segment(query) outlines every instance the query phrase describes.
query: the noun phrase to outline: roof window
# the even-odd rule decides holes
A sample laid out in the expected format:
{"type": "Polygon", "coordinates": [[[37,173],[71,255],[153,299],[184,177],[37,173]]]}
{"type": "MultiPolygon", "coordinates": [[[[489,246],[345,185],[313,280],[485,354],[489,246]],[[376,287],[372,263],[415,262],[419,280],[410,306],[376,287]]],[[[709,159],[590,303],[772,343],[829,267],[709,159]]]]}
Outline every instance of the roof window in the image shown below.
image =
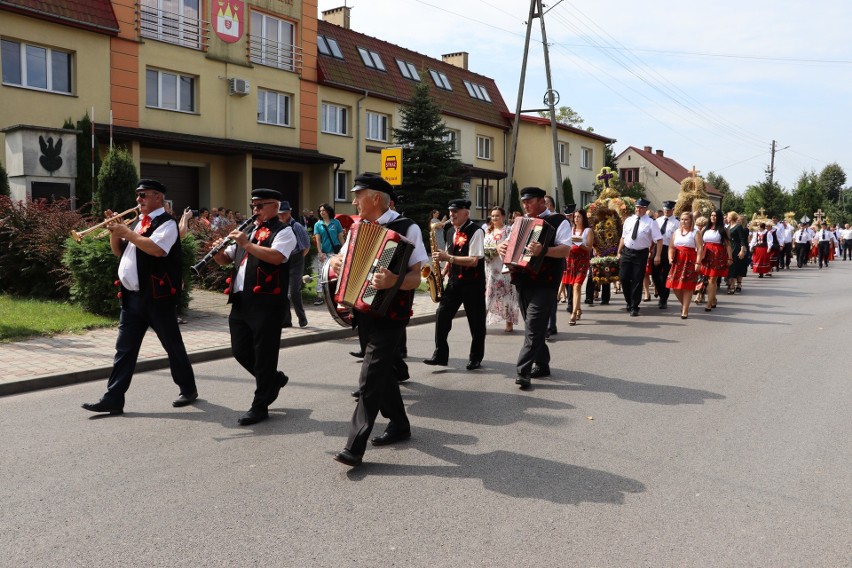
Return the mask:
{"type": "Polygon", "coordinates": [[[413,80],[418,82],[422,81],[415,66],[408,62],[397,59],[396,61],[401,73],[405,78],[413,80]]]}
{"type": "Polygon", "coordinates": [[[436,86],[443,89],[447,90],[452,91],[452,87],[446,75],[442,72],[435,71],[430,69],[429,71],[431,75],[436,86]]]}
{"type": "Polygon", "coordinates": [[[358,51],[366,67],[378,69],[382,71],[387,71],[378,53],[366,49],[358,46],[358,51]]]}

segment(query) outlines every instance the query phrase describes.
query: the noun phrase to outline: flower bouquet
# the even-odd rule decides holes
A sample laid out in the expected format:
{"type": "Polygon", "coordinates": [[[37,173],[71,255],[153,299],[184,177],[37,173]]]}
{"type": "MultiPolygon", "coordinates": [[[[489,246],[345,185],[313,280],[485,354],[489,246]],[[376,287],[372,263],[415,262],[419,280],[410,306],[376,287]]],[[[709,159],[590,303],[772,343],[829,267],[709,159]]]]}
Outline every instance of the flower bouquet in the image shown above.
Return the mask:
{"type": "Polygon", "coordinates": [[[614,256],[603,256],[601,257],[595,257],[591,259],[592,278],[597,283],[604,284],[619,281],[619,260],[614,256]]]}

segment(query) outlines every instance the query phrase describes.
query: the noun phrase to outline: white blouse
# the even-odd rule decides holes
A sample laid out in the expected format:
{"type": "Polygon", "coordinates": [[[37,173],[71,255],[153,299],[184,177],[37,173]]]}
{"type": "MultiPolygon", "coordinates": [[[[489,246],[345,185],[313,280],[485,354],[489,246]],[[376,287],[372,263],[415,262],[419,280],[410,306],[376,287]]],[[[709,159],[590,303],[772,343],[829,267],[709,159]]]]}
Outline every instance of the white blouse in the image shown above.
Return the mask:
{"type": "Polygon", "coordinates": [[[694,228],[684,235],[681,229],[676,230],[672,238],[672,242],[674,247],[696,248],[696,241],[695,237],[697,230],[694,228]]]}
{"type": "Polygon", "coordinates": [[[571,235],[572,237],[572,248],[583,246],[588,246],[588,236],[592,229],[588,228],[583,229],[581,236],[581,241],[574,241],[573,238],[577,236],[573,231],[571,235]]]}
{"type": "Polygon", "coordinates": [[[721,236],[718,230],[707,230],[703,233],[702,238],[704,243],[712,243],[721,244],[721,236]]]}

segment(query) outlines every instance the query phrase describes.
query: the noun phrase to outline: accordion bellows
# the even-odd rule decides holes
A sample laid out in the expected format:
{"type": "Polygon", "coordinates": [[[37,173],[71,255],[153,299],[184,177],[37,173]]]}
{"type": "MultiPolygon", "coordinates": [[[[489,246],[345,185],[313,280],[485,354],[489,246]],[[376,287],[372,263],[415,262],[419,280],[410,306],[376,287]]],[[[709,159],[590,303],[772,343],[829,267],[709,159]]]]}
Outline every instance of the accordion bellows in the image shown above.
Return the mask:
{"type": "Polygon", "coordinates": [[[542,219],[538,218],[519,217],[513,223],[507,250],[503,258],[503,263],[508,266],[538,272],[545,256],[533,256],[529,254],[528,245],[533,242],[544,243],[555,234],[554,228],[542,219]]]}
{"type": "Polygon", "coordinates": [[[409,259],[414,249],[413,245],[400,234],[374,223],[361,222],[351,226],[347,252],[341,268],[335,299],[338,303],[375,316],[384,316],[404,280],[400,277],[392,288],[376,291],[371,282],[373,274],[380,268],[384,267],[397,276],[403,276],[407,271],[409,259]]]}

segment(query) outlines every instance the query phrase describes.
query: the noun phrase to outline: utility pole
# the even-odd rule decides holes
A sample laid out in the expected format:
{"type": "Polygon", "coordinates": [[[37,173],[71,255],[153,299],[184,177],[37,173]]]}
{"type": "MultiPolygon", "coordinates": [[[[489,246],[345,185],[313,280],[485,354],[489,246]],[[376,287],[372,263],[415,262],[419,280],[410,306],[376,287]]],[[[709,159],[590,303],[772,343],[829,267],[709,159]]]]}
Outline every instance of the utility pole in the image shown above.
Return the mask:
{"type": "Polygon", "coordinates": [[[776,149],[776,142],[773,138],[771,145],[771,159],[769,171],[769,186],[771,187],[773,183],[774,173],[774,164],[776,149]]]}
{"type": "Polygon", "coordinates": [[[558,93],[552,89],[549,56],[544,19],[542,0],[531,0],[526,32],[524,52],[511,140],[506,185],[504,196],[504,209],[509,212],[511,208],[511,197],[518,138],[520,119],[522,112],[522,105],[526,71],[529,53],[532,25],[535,18],[540,19],[547,85],[547,91],[543,102],[549,106],[546,110],[550,111],[555,171],[555,181],[557,185],[554,197],[558,213],[562,206],[560,195],[562,191],[562,183],[561,166],[559,160],[557,126],[555,114],[555,106],[559,99],[558,93]]]}

